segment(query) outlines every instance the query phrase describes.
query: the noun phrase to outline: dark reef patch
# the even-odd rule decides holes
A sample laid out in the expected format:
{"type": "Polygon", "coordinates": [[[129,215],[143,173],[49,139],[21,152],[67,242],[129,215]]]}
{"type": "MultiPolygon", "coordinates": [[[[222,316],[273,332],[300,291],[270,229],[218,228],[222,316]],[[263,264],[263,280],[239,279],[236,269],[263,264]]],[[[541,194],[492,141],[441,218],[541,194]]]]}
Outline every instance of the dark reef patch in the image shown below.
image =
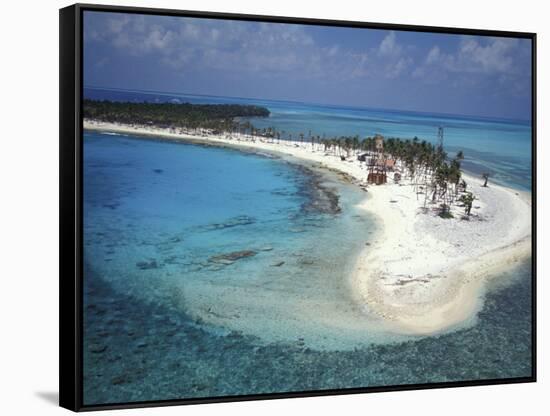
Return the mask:
{"type": "Polygon", "coordinates": [[[228,265],[233,263],[238,260],[246,258],[255,256],[258,252],[251,250],[243,250],[211,256],[208,261],[212,263],[216,263],[224,265],[228,265]]]}
{"type": "Polygon", "coordinates": [[[236,217],[230,218],[221,223],[216,223],[208,224],[202,227],[205,231],[220,230],[240,226],[250,225],[255,223],[256,221],[254,218],[247,215],[241,215],[236,217]]]}
{"type": "Polygon", "coordinates": [[[299,194],[305,197],[305,201],[302,205],[302,212],[309,214],[324,214],[335,215],[341,213],[341,207],[339,203],[339,196],[336,190],[326,184],[326,181],[322,174],[315,172],[304,166],[298,165],[296,168],[305,180],[300,185],[299,190],[299,194]]]}
{"type": "Polygon", "coordinates": [[[141,261],[135,264],[138,269],[143,270],[156,269],[160,267],[155,259],[152,259],[148,261],[141,261]]]}

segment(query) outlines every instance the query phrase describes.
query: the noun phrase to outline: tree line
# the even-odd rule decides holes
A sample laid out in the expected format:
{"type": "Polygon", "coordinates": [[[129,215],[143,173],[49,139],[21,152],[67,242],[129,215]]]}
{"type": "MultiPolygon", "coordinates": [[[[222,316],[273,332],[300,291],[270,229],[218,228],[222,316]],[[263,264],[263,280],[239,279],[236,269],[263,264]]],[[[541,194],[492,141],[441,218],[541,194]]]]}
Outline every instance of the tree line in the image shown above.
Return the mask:
{"type": "Polygon", "coordinates": [[[104,100],[96,100],[84,99],[83,104],[84,118],[107,122],[115,122],[138,125],[152,125],[163,128],[172,128],[205,129],[218,130],[222,132],[234,130],[239,122],[234,119],[240,117],[268,117],[270,113],[267,108],[254,105],[228,104],[192,104],[188,103],[178,104],[173,103],[119,102],[104,100]]]}

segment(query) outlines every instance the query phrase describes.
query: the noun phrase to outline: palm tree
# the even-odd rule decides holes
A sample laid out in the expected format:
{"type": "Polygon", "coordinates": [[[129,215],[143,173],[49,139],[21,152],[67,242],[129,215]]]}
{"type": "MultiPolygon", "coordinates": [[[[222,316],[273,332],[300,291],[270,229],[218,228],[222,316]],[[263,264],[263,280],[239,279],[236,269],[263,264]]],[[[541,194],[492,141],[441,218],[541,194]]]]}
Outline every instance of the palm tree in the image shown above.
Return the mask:
{"type": "Polygon", "coordinates": [[[470,192],[468,192],[460,197],[460,201],[464,203],[465,212],[469,217],[470,215],[473,202],[475,199],[474,195],[470,192]]]}
{"type": "Polygon", "coordinates": [[[359,149],[360,145],[359,141],[359,137],[360,136],[356,135],[352,138],[352,146],[355,153],[356,153],[357,149],[359,149]]]}
{"type": "Polygon", "coordinates": [[[449,174],[449,178],[450,182],[454,185],[455,191],[455,197],[458,193],[458,188],[459,182],[461,178],[460,161],[456,158],[451,161],[449,174]]]}
{"type": "Polygon", "coordinates": [[[490,175],[488,174],[490,173],[484,173],[483,172],[482,177],[484,180],[484,182],[483,187],[487,187],[487,183],[490,175]]]}

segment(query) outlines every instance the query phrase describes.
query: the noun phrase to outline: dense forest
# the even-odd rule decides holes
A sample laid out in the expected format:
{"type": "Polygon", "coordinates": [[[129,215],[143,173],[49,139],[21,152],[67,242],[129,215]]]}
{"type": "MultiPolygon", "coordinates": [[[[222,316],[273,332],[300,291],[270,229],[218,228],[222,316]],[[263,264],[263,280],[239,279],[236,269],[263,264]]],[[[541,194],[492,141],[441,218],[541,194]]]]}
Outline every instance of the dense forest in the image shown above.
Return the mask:
{"type": "Polygon", "coordinates": [[[268,109],[263,107],[252,105],[226,104],[195,104],[185,103],[181,104],[165,103],[140,103],[124,102],[102,101],[85,99],[83,103],[84,111],[84,118],[108,122],[142,125],[150,124],[159,127],[188,128],[194,129],[201,128],[225,131],[230,131],[236,128],[237,123],[234,119],[238,117],[267,117],[270,113],[268,109]]]}

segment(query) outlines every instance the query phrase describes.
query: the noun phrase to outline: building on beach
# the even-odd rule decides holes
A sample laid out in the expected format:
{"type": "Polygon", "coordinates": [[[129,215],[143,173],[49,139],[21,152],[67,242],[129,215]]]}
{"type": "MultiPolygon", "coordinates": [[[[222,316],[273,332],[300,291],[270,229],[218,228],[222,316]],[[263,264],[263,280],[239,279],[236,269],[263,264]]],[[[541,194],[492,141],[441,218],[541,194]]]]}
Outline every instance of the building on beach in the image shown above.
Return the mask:
{"type": "Polygon", "coordinates": [[[387,181],[387,176],[385,172],[381,171],[376,171],[378,172],[369,172],[367,179],[367,183],[372,184],[378,185],[385,184],[387,181]]]}
{"type": "Polygon", "coordinates": [[[374,135],[375,147],[376,152],[382,153],[383,152],[384,144],[384,139],[382,135],[378,134],[374,135]]]}
{"type": "Polygon", "coordinates": [[[374,137],[374,149],[376,153],[369,158],[367,158],[367,154],[361,155],[367,163],[369,171],[367,178],[367,183],[378,185],[387,183],[387,171],[393,171],[395,167],[395,159],[388,159],[387,155],[384,155],[384,139],[382,135],[376,134],[374,137]]]}

